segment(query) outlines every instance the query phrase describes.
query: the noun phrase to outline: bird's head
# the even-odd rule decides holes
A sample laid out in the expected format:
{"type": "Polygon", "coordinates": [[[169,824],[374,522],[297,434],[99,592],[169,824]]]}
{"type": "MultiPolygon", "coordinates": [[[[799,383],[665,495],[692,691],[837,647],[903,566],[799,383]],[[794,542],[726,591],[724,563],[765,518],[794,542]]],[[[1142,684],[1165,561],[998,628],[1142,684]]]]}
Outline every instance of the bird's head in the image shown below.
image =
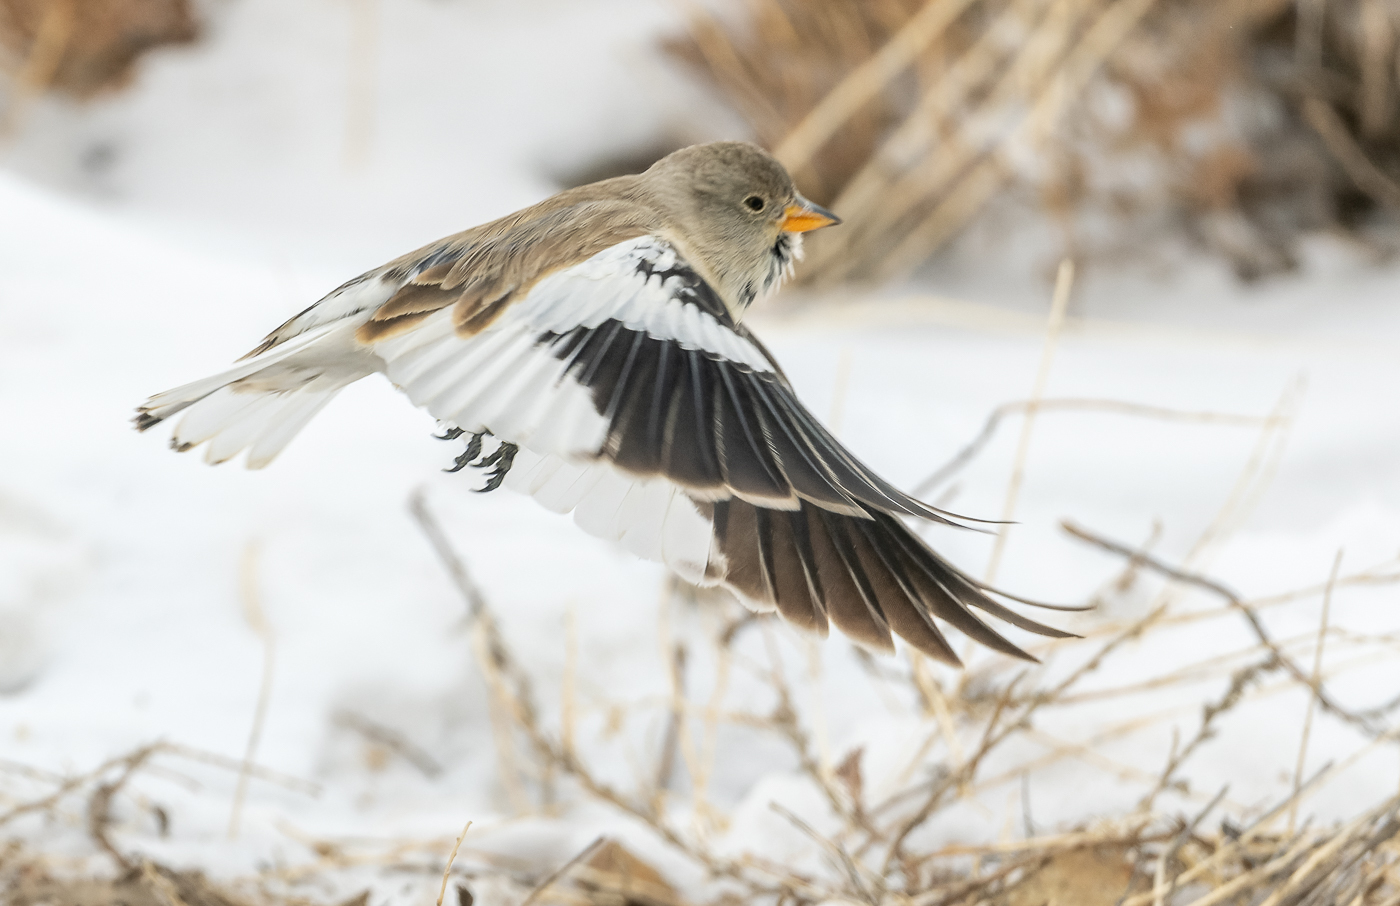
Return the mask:
{"type": "Polygon", "coordinates": [[[801,233],[841,222],[834,214],[800,196],[784,166],[764,150],[746,142],[717,142],[680,149],[654,164],[642,177],[669,215],[672,237],[693,264],[705,271],[737,318],[755,299],[776,288],[801,254],[801,233]]]}

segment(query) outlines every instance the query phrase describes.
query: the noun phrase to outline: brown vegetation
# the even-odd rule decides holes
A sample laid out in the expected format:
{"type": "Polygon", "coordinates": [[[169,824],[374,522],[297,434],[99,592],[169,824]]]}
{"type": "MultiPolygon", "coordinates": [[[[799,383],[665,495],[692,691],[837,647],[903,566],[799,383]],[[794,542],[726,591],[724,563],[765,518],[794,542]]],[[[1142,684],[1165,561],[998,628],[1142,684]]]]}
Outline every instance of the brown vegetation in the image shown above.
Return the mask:
{"type": "Polygon", "coordinates": [[[701,72],[794,172],[805,192],[837,209],[849,226],[813,241],[813,260],[802,278],[821,282],[905,275],[963,229],[990,200],[1018,190],[1064,230],[1070,252],[1082,253],[1119,240],[1125,218],[1152,231],[1181,233],[1226,256],[1245,279],[1292,268],[1297,238],[1308,230],[1339,229],[1385,252],[1391,244],[1370,230],[1378,212],[1400,211],[1400,74],[1396,66],[1400,11],[1382,0],[879,0],[734,0],[692,10],[688,35],[668,41],[668,50],[701,72]]]}
{"type": "Polygon", "coordinates": [[[8,118],[12,125],[18,107],[34,94],[53,89],[82,99],[124,85],[131,79],[137,59],[154,47],[192,42],[198,36],[197,22],[189,0],[0,0],[0,71],[9,76],[8,118]]]}

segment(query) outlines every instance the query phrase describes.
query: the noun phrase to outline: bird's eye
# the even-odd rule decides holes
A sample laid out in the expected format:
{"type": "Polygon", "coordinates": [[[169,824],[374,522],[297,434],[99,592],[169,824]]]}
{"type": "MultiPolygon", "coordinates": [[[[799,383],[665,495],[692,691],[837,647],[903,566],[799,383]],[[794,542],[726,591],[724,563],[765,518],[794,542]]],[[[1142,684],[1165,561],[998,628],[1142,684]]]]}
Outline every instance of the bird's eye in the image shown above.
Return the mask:
{"type": "Polygon", "coordinates": [[[765,203],[764,199],[756,195],[751,195],[744,200],[744,204],[751,210],[755,212],[759,212],[763,211],[765,207],[765,203]]]}

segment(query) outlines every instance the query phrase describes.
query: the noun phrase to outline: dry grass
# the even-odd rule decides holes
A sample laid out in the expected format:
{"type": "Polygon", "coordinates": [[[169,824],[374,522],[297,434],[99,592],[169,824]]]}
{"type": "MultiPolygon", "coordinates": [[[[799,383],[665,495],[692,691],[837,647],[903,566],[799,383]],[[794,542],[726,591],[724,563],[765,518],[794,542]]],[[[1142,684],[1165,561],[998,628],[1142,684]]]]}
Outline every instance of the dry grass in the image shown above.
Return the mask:
{"type": "MultiPolygon", "coordinates": [[[[1126,623],[1104,623],[1075,643],[1050,643],[1042,649],[1078,665],[1051,685],[1037,686],[999,660],[964,675],[959,689],[942,690],[916,655],[905,670],[872,662],[872,669],[922,703],[932,733],[901,774],[900,787],[873,800],[867,791],[859,749],[832,767],[816,731],[822,722],[789,682],[765,619],[738,613],[709,637],[722,688],[741,633],[763,630],[769,662],[743,664],[752,681],[765,685],[776,705],[768,713],[714,714],[719,697],[689,701],[683,675],[673,679],[670,712],[689,714],[689,724],[711,734],[717,720],[763,730],[789,746],[794,763],[820,793],[843,830],[826,836],[780,805],[772,808],[823,852],[827,871],[797,870],[749,853],[738,859],[712,851],[705,816],[716,813],[703,799],[706,740],[682,749],[686,768],[697,781],[686,828],[664,794],[664,779],[631,793],[607,785],[572,747],[561,746],[534,706],[529,681],[479,595],[469,596],[488,682],[537,763],[534,775],[570,778],[580,791],[631,815],[731,890],[714,902],[954,904],[1197,904],[1376,904],[1400,902],[1400,798],[1389,798],[1339,827],[1294,829],[1288,815],[1347,765],[1330,765],[1305,780],[1306,735],[1293,792],[1241,826],[1220,812],[1241,813],[1222,790],[1208,798],[1191,791],[1191,762],[1244,702],[1292,686],[1307,687],[1317,707],[1372,739],[1367,748],[1398,742],[1389,720],[1399,702],[1358,713],[1336,699],[1318,653],[1310,671],[1299,665],[1299,644],[1321,649],[1326,625],[1312,638],[1277,640],[1269,633],[1254,603],[1189,568],[1207,564],[1211,549],[1245,518],[1266,483],[1290,428],[1298,388],[1290,386],[1271,415],[1259,418],[1155,411],[1112,401],[1075,401],[1075,407],[1258,428],[1259,442],[1219,513],[1181,567],[1074,526],[1070,535],[1124,557],[1123,571],[1109,588],[1124,595],[1150,570],[1170,581],[1142,615],[1126,623]],[[1165,754],[1160,772],[1112,763],[1089,744],[1058,741],[1036,729],[1036,718],[1084,700],[1086,681],[1146,635],[1183,619],[1241,619],[1258,644],[1134,687],[1092,691],[1130,703],[1139,693],[1212,677],[1224,681],[1219,695],[1203,704],[1195,731],[1165,754]],[[1137,809],[1068,833],[1038,834],[1028,822],[1024,839],[994,844],[933,845],[927,832],[947,811],[1065,760],[1081,760],[1145,787],[1137,809]],[[1201,589],[1221,599],[1221,608],[1173,614],[1181,588],[1201,589]],[[1157,807],[1167,791],[1203,804],[1182,818],[1157,807]],[[1049,749],[1029,758],[1008,754],[1029,738],[1049,749]]],[[[533,891],[534,901],[615,902],[576,896],[577,863],[569,863],[533,891]]],[[[1398,578],[1388,569],[1332,576],[1319,591],[1398,578]]],[[[414,509],[429,538],[445,537],[421,502],[414,509]]],[[[1394,658],[1396,639],[1366,641],[1376,656],[1394,658]]],[[[1108,730],[1098,741],[1152,724],[1161,714],[1108,730]]],[[[463,568],[459,556],[438,548],[454,574],[463,568]]],[[[1006,407],[1024,415],[1036,406],[1006,407]]],[[[668,744],[659,758],[674,757],[668,744]]]]}
{"type": "Polygon", "coordinates": [[[130,83],[137,60],[148,51],[159,46],[190,43],[198,37],[198,25],[189,0],[0,0],[0,110],[0,141],[17,132],[30,105],[42,92],[55,91],[79,98],[89,98],[102,92],[118,89],[130,83]]]}
{"type": "MultiPolygon", "coordinates": [[[[905,669],[876,667],[923,702],[934,734],[908,766],[903,787],[874,801],[867,795],[859,749],[834,768],[825,764],[810,721],[771,644],[768,664],[747,664],[751,678],[766,685],[777,704],[769,713],[721,714],[719,720],[764,730],[781,740],[845,829],[825,837],[787,809],[773,807],[824,854],[829,870],[813,874],[769,862],[753,852],[737,860],[712,851],[701,817],[714,811],[691,803],[692,827],[678,824],[665,796],[646,780],[632,793],[609,786],[540,719],[527,676],[480,598],[472,598],[483,669],[516,734],[537,762],[533,775],[570,778],[581,792],[629,814],[733,890],[722,902],[803,904],[830,901],[877,904],[1113,904],[1135,906],[1164,903],[1381,904],[1400,898],[1400,799],[1390,798],[1339,827],[1292,829],[1283,819],[1345,766],[1330,766],[1295,784],[1295,791],[1241,827],[1216,811],[1229,805],[1222,790],[1185,818],[1158,810],[1156,803],[1168,791],[1192,797],[1189,775],[1191,761],[1244,701],[1279,690],[1270,680],[1308,688],[1319,708],[1356,728],[1378,745],[1394,745],[1398,734],[1387,725],[1395,704],[1361,714],[1338,702],[1319,666],[1304,670],[1295,654],[1300,642],[1321,646],[1323,636],[1276,641],[1257,615],[1258,606],[1212,580],[1076,527],[1071,535],[1123,556],[1124,571],[1111,586],[1124,593],[1146,569],[1172,581],[1143,615],[1127,623],[1101,625],[1080,642],[1045,647],[1080,664],[1055,684],[1040,689],[999,662],[969,674],[958,691],[940,689],[916,660],[905,669]],[[1174,598],[1182,586],[1205,590],[1221,599],[1221,609],[1194,612],[1191,619],[1241,618],[1259,644],[1148,683],[1153,689],[1218,676],[1225,684],[1219,696],[1204,703],[1195,733],[1164,754],[1164,767],[1155,773],[1110,763],[1088,745],[1059,742],[1034,729],[1035,717],[1075,703],[1086,680],[1142,636],[1169,625],[1174,598]],[[1146,787],[1137,810],[1073,832],[1041,835],[1028,828],[1025,840],[992,844],[931,845],[920,842],[942,812],[1068,758],[1099,764],[1146,787]],[[985,766],[1030,737],[1049,744],[1049,751],[987,777],[985,766]],[[947,745],[939,758],[929,757],[940,735],[947,745]],[[968,748],[955,744],[975,732],[968,748]]],[[[1272,452],[1288,428],[1292,393],[1286,393],[1277,412],[1267,418],[1211,417],[1212,422],[1259,427],[1260,443],[1219,517],[1192,555],[1200,562],[1257,496],[1258,482],[1268,476],[1272,452]]],[[[616,902],[579,895],[581,858],[550,875],[530,896],[536,902],[616,902]]],[[[767,622],[739,613],[709,638],[718,665],[733,663],[737,636],[767,622]]],[[[713,702],[689,701],[679,679],[673,686],[691,725],[714,726],[713,702]]],[[[1333,576],[1325,588],[1397,579],[1395,572],[1333,576]]],[[[421,502],[414,511],[430,537],[444,537],[421,502]]],[[[1143,687],[1094,691],[1130,701],[1143,687]]],[[[1394,658],[1395,639],[1375,639],[1378,655],[1394,658]]],[[[705,770],[693,750],[684,762],[691,773],[705,770]]],[[[1152,718],[1132,722],[1127,732],[1141,730],[1152,718]]]]}
{"type": "MultiPolygon", "coordinates": [[[[239,761],[163,743],[144,746],[73,777],[0,761],[1,770],[44,792],[4,802],[0,832],[34,820],[82,825],[109,873],[14,842],[0,853],[0,899],[18,906],[329,906],[334,900],[291,895],[309,884],[344,891],[368,884],[366,870],[424,881],[423,901],[630,906],[853,903],[874,906],[1216,906],[1396,906],[1400,901],[1400,797],[1378,790],[1372,807],[1334,826],[1296,823],[1303,806],[1370,752],[1400,745],[1400,697],[1360,710],[1336,691],[1348,671],[1400,658],[1400,636],[1345,632],[1327,618],[1334,597],[1346,590],[1400,584],[1400,560],[1345,570],[1339,556],[1325,581],[1253,601],[1209,576],[1211,557],[1250,514],[1279,462],[1301,390],[1295,382],[1266,416],[1182,412],[1105,399],[1032,399],[998,406],[977,438],[932,474],[921,490],[936,491],[978,455],[1000,423],[1015,416],[1040,422],[1064,411],[1215,425],[1217,430],[1258,432],[1252,450],[1217,513],[1179,562],[1169,562],[1144,545],[1125,543],[1067,521],[1067,536],[1119,559],[1122,568],[1090,603],[1132,615],[1081,626],[1084,638],[1040,643],[1041,668],[988,656],[942,683],[917,653],[902,661],[862,656],[874,693],[913,706],[923,742],[874,768],[862,748],[833,754],[827,738],[819,657],[794,670],[770,618],[753,615],[723,594],[666,581],[659,606],[668,694],[581,701],[575,631],[570,620],[558,709],[499,623],[491,602],[421,494],[409,501],[412,514],[461,596],[476,664],[489,694],[506,817],[557,815],[584,803],[611,808],[708,881],[685,890],[617,840],[599,838],[570,858],[546,866],[476,847],[476,831],[430,839],[331,839],[282,828],[315,856],[226,884],[155,862],[140,844],[131,814],[165,830],[170,817],[134,784],[183,760],[305,793],[314,789],[254,764],[255,746],[239,761]],[[1227,788],[1201,790],[1202,755],[1246,707],[1288,691],[1307,693],[1290,792],[1267,804],[1234,802],[1227,788]],[[763,849],[715,846],[731,817],[710,796],[710,778],[761,751],[774,771],[795,771],[820,800],[823,819],[773,802],[772,814],[808,845],[812,857],[788,865],[763,849]],[[1137,802],[1078,827],[1038,829],[1028,800],[1070,764],[1133,790],[1137,802]],[[638,721],[665,728],[658,741],[619,783],[613,760],[579,743],[581,712],[603,710],[618,727],[638,721]],[[1165,670],[1118,671],[1153,634],[1207,622],[1223,638],[1232,624],[1244,630],[1244,644],[1203,656],[1186,651],[1165,670]],[[1343,760],[1309,768],[1312,711],[1354,731],[1363,742],[1343,760]],[[1001,795],[1020,799],[1020,827],[999,837],[949,830],[1001,795]],[[1170,722],[1186,729],[1155,753],[1161,767],[1115,759],[1112,745],[1170,722]],[[1320,600],[1323,615],[1316,629],[1282,637],[1269,628],[1264,612],[1307,598],[1320,600]],[[1109,704],[1128,717],[1076,738],[1059,738],[1056,719],[1088,704],[1109,704]],[[704,631],[676,632],[674,615],[683,606],[708,616],[704,631]],[[1198,706],[1162,708],[1155,696],[1187,689],[1198,706]],[[774,744],[786,751],[786,765],[772,762],[774,744]],[[1161,584],[1146,597],[1149,575],[1161,584]]],[[[354,714],[340,712],[332,719],[436,780],[440,763],[399,732],[354,714]]],[[[257,606],[250,559],[243,574],[250,623],[271,635],[257,606]]]]}
{"type": "Polygon", "coordinates": [[[0,0],[0,48],[9,58],[7,69],[22,76],[20,80],[39,90],[56,89],[82,98],[104,90],[121,87],[130,80],[135,62],[145,52],[157,46],[191,42],[198,34],[194,12],[188,0],[0,0]]]}
{"type": "MultiPolygon", "coordinates": [[[[1154,800],[1166,789],[1186,789],[1185,770],[1192,757],[1234,709],[1269,676],[1288,672],[1289,658],[1267,634],[1248,664],[1230,671],[1223,695],[1205,704],[1196,733],[1170,753],[1136,812],[1077,831],[999,844],[923,847],[914,842],[942,810],[1033,767],[1090,754],[1081,747],[1061,744],[1037,764],[1016,768],[1004,777],[983,778],[980,767],[1001,749],[1033,732],[1032,716],[1058,706],[1123,644],[1149,631],[1166,609],[1157,607],[1138,620],[1091,634],[1083,643],[1097,649],[1083,666],[1052,689],[1023,689],[1019,678],[999,686],[972,681],[983,693],[938,697],[957,725],[982,727],[977,746],[933,775],[877,802],[865,798],[859,750],[835,770],[825,770],[794,704],[795,696],[779,665],[762,672],[779,703],[770,714],[730,715],[726,719],[766,729],[790,746],[796,761],[846,827],[835,837],[823,837],[791,812],[774,807],[827,853],[830,871],[819,876],[795,871],[752,854],[737,860],[715,854],[701,835],[674,825],[662,799],[643,791],[635,796],[601,783],[577,754],[564,750],[520,698],[530,691],[517,684],[521,670],[492,622],[477,624],[487,649],[497,654],[485,668],[496,691],[540,765],[574,780],[584,792],[626,812],[741,894],[725,902],[985,903],[1040,904],[1050,902],[1136,906],[1159,903],[1380,904],[1400,896],[1400,799],[1391,799],[1340,827],[1291,831],[1277,825],[1293,806],[1330,776],[1326,768],[1244,828],[1222,821],[1217,831],[1206,830],[1206,819],[1224,800],[1224,790],[1186,820],[1153,810],[1154,800]]],[[[547,878],[530,897],[537,902],[613,902],[579,896],[573,886],[588,879],[575,860],[547,878]]],[[[1125,573],[1146,566],[1186,582],[1208,582],[1140,555],[1128,557],[1125,573]]],[[[1360,716],[1336,706],[1341,717],[1364,725],[1380,742],[1393,742],[1396,734],[1370,726],[1374,716],[1360,716]]],[[[711,638],[723,659],[738,633],[731,623],[711,638]]],[[[1317,676],[1304,675],[1321,702],[1329,693],[1317,676]]],[[[1251,605],[1231,595],[1230,601],[1252,617],[1251,605]]],[[[694,718],[702,716],[704,705],[686,703],[694,718]]],[[[913,671],[904,677],[916,689],[921,686],[913,671]]]]}
{"type": "MultiPolygon", "coordinates": [[[[622,811],[709,875],[718,894],[682,891],[617,841],[601,839],[549,871],[463,848],[463,837],[374,843],[308,839],[317,861],[226,884],[157,864],[117,832],[108,814],[115,799],[152,807],[126,790],[135,777],[173,761],[197,759],[236,774],[303,788],[256,765],[162,744],[146,746],[72,778],[29,772],[51,791],[0,811],[0,826],[81,802],[95,850],[106,853],[118,872],[94,878],[14,843],[0,854],[0,896],[17,906],[58,902],[80,906],[310,906],[331,902],[287,896],[286,884],[331,879],[366,865],[430,876],[452,902],[469,903],[482,878],[499,878],[506,902],[678,906],[688,903],[854,903],[923,906],[982,903],[1000,906],[1210,904],[1394,905],[1400,895],[1400,800],[1379,793],[1377,806],[1337,826],[1291,828],[1288,815],[1348,767],[1337,763],[1297,779],[1293,793],[1252,814],[1220,792],[1201,794],[1191,784],[1191,765],[1242,704],[1290,688],[1308,688],[1319,710],[1356,728],[1376,746],[1394,745],[1399,737],[1389,723],[1397,702],[1360,713],[1339,700],[1330,685],[1347,664],[1397,656],[1400,639],[1333,637],[1349,659],[1324,670],[1314,657],[1324,633],[1277,639],[1266,630],[1259,611],[1302,596],[1329,596],[1338,589],[1400,581],[1396,565],[1335,574],[1325,583],[1253,602],[1197,572],[1075,526],[1071,535],[1122,557],[1123,567],[1104,595],[1129,595],[1150,572],[1170,581],[1133,620],[1100,623],[1080,641],[1046,644],[1039,653],[1076,665],[1051,683],[992,658],[963,676],[960,689],[940,686],[917,656],[908,662],[870,661],[880,680],[921,705],[930,734],[891,786],[866,778],[863,752],[855,749],[833,766],[815,730],[817,716],[783,664],[770,624],[719,598],[698,603],[730,616],[686,646],[709,648],[722,678],[731,669],[772,695],[771,711],[722,711],[723,689],[695,698],[685,656],[672,658],[672,697],[655,705],[678,729],[630,790],[610,785],[571,743],[563,720],[555,727],[536,706],[536,683],[497,624],[493,610],[421,498],[412,510],[465,594],[477,662],[496,701],[498,744],[509,749],[523,811],[537,812],[549,802],[591,799],[622,811]],[[820,832],[790,810],[773,808],[822,854],[825,869],[793,868],[755,854],[720,854],[710,844],[721,810],[705,800],[704,777],[716,758],[743,757],[716,747],[715,730],[722,724],[744,726],[782,742],[799,772],[819,791],[840,830],[820,832]],[[1136,808],[1080,828],[1049,833],[1036,829],[1026,810],[1022,835],[935,844],[928,831],[948,812],[998,789],[1023,789],[1038,772],[1068,761],[1084,762],[1144,790],[1136,808]],[[1042,717],[1087,701],[1121,700],[1126,713],[1142,714],[1138,696],[1202,680],[1219,683],[1219,692],[1203,703],[1194,730],[1163,753],[1160,770],[1115,763],[1098,748],[1118,735],[1135,733],[1173,714],[1147,714],[1084,741],[1063,741],[1040,729],[1042,717]],[[1086,682],[1149,633],[1200,620],[1241,620],[1258,643],[1116,689],[1086,682]],[[1178,592],[1191,588],[1214,595],[1220,606],[1173,612],[1178,592]],[[1159,806],[1166,793],[1195,806],[1184,816],[1159,806]],[[690,798],[670,792],[675,773],[693,780],[690,798]],[[762,632],[766,662],[739,645],[762,632]]],[[[1217,417],[1222,425],[1257,427],[1266,450],[1289,428],[1285,409],[1266,418],[1217,417]]],[[[1219,521],[1239,519],[1238,501],[1268,469],[1268,456],[1251,457],[1219,521]]],[[[671,584],[663,608],[695,592],[671,584]]],[[[1210,541],[1195,552],[1196,566],[1207,559],[1210,541]]]]}
{"type": "MultiPolygon", "coordinates": [[[[1257,442],[1215,517],[1179,563],[1068,522],[1067,535],[1120,559],[1121,569],[1091,604],[1136,600],[1128,619],[1099,619],[1078,639],[1042,643],[1035,651],[1048,666],[1032,669],[1004,658],[985,657],[944,685],[917,654],[903,661],[864,658],[873,690],[914,705],[924,742],[876,771],[860,748],[833,757],[821,703],[808,686],[820,680],[820,660],[794,671],[769,618],[749,613],[723,595],[667,581],[660,604],[670,694],[601,704],[626,722],[649,721],[666,730],[624,784],[603,779],[614,765],[580,748],[579,713],[600,703],[579,701],[574,631],[565,639],[564,685],[557,710],[541,704],[540,681],[513,648],[489,600],[421,495],[409,508],[463,598],[475,661],[492,701],[500,780],[513,815],[554,815],[585,802],[612,808],[709,879],[705,886],[684,890],[619,841],[602,838],[553,866],[507,857],[474,847],[476,831],[432,839],[328,839],[283,829],[315,855],[310,862],[274,865],[254,876],[225,884],[157,863],[137,843],[131,821],[113,822],[114,802],[167,824],[150,799],[130,789],[144,775],[189,761],[305,793],[307,785],[259,766],[166,744],[147,745],[73,777],[0,762],[46,792],[0,810],[0,829],[39,817],[70,822],[76,804],[93,847],[116,871],[103,874],[14,842],[0,853],[0,899],[21,906],[60,902],[83,906],[328,906],[335,901],[291,895],[311,883],[342,891],[364,885],[368,868],[390,877],[418,876],[444,902],[634,906],[855,903],[873,906],[1169,906],[1394,906],[1400,902],[1400,798],[1378,790],[1374,806],[1334,826],[1296,823],[1303,806],[1369,752],[1400,743],[1400,698],[1358,710],[1335,690],[1347,671],[1400,657],[1400,637],[1346,633],[1323,617],[1315,631],[1279,637],[1265,623],[1264,612],[1309,597],[1327,607],[1344,590],[1400,583],[1400,560],[1348,571],[1338,558],[1325,582],[1251,601],[1208,575],[1212,555],[1253,510],[1287,440],[1300,389],[1290,385],[1267,416],[1181,412],[1104,399],[1032,399],[998,407],[977,439],[932,475],[924,490],[935,490],[971,461],[1005,418],[1085,411],[1257,432],[1257,442]],[[1352,729],[1364,742],[1344,760],[1309,769],[1309,733],[1301,732],[1291,792],[1261,806],[1232,801],[1228,789],[1199,789],[1202,754],[1243,709],[1268,697],[1305,690],[1312,710],[1352,729]],[[715,847],[729,818],[708,792],[717,768],[753,757],[753,735],[786,749],[789,765],[819,797],[827,818],[819,823],[775,802],[772,813],[808,843],[817,858],[787,865],[762,851],[715,847]],[[1028,799],[1070,763],[1136,790],[1137,803],[1077,828],[1037,828],[1028,799]],[[1203,656],[1186,652],[1168,668],[1105,682],[1154,633],[1210,622],[1223,635],[1232,623],[1246,631],[1245,645],[1203,656]],[[1019,833],[948,835],[958,816],[1002,795],[1021,799],[1019,833]],[[1185,730],[1157,753],[1161,767],[1115,760],[1111,744],[1183,718],[1185,730]],[[1056,717],[1091,703],[1116,705],[1128,718],[1070,740],[1055,735],[1056,717]],[[1203,688],[1195,714],[1153,703],[1162,691],[1203,688]],[[707,631],[676,634],[671,616],[682,606],[710,615],[707,631]],[[721,743],[721,731],[743,728],[749,743],[721,743]],[[1144,601],[1147,576],[1157,576],[1161,588],[1144,601]],[[742,683],[747,693],[737,707],[728,692],[742,683]]],[[[439,763],[395,730],[349,713],[333,719],[415,766],[431,782],[439,763]]]]}
{"type": "Polygon", "coordinates": [[[668,41],[667,49],[702,73],[792,170],[804,191],[838,209],[848,226],[815,239],[805,281],[880,279],[905,275],[966,227],[990,201],[1009,193],[1030,201],[1063,230],[1066,256],[1121,249],[1165,232],[1185,236],[1228,257],[1242,277],[1251,278],[1293,267],[1296,240],[1303,232],[1336,228],[1388,252],[1390,240],[1373,229],[1377,212],[1400,210],[1400,75],[1396,68],[1400,12],[1385,0],[883,0],[861,4],[840,0],[718,0],[709,6],[692,5],[688,34],[668,41]],[[1125,221],[1141,228],[1123,238],[1125,221]]]}

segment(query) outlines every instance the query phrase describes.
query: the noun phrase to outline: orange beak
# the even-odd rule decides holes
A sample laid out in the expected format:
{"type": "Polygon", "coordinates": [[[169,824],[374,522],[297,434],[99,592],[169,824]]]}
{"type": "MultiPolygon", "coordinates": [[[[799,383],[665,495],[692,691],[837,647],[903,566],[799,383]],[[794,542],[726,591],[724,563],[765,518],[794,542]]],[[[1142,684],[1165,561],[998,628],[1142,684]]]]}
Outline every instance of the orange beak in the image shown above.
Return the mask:
{"type": "Polygon", "coordinates": [[[786,207],[781,225],[783,231],[801,233],[841,223],[841,219],[831,212],[811,202],[799,195],[794,202],[786,207]]]}

